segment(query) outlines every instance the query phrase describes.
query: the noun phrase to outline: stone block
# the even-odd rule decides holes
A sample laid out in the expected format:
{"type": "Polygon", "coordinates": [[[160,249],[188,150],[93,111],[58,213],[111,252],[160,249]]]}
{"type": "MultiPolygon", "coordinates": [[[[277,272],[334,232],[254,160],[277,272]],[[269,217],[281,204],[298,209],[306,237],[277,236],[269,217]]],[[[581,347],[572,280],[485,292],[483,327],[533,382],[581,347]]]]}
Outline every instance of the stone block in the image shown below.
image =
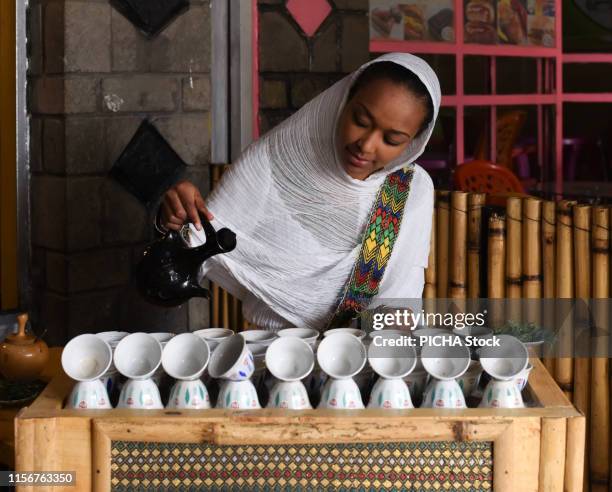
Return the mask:
{"type": "Polygon", "coordinates": [[[150,240],[150,232],[153,227],[153,221],[148,218],[147,210],[136,198],[115,182],[109,179],[104,183],[103,202],[102,240],[105,245],[132,243],[150,240]]]}
{"type": "Polygon", "coordinates": [[[66,207],[64,213],[66,217],[66,251],[71,252],[83,250],[100,246],[101,242],[102,218],[102,188],[106,178],[67,178],[66,183],[66,207]]]}
{"type": "Polygon", "coordinates": [[[46,330],[44,338],[49,346],[64,346],[70,339],[68,332],[68,301],[67,297],[47,291],[44,291],[39,294],[40,300],[34,305],[39,306],[39,313],[32,322],[34,328],[37,333],[46,330]]]}
{"type": "Polygon", "coordinates": [[[316,37],[313,41],[312,50],[312,54],[311,71],[316,72],[335,72],[337,68],[338,47],[337,24],[335,16],[331,16],[320,29],[316,37]]]}
{"type": "Polygon", "coordinates": [[[113,330],[118,329],[119,315],[121,304],[125,301],[121,296],[121,289],[112,289],[107,291],[70,296],[67,302],[67,310],[68,326],[67,335],[68,339],[84,333],[94,333],[102,331],[113,330]]]}
{"type": "Polygon", "coordinates": [[[106,169],[106,149],[105,118],[78,117],[67,117],[65,121],[65,144],[66,154],[65,158],[66,174],[70,175],[85,174],[104,173],[106,169]]]}
{"type": "Polygon", "coordinates": [[[43,49],[44,45],[43,30],[43,7],[39,4],[33,4],[29,7],[27,23],[28,41],[28,71],[29,75],[40,75],[43,71],[43,49]]]}
{"type": "Polygon", "coordinates": [[[59,118],[45,118],[43,124],[43,141],[42,145],[43,149],[43,160],[44,170],[49,173],[58,174],[64,173],[65,167],[65,131],[64,120],[59,118]]]}
{"type": "Polygon", "coordinates": [[[365,15],[348,15],[343,18],[342,25],[341,49],[342,67],[342,72],[350,72],[356,69],[369,60],[369,32],[368,17],[365,15]]]}
{"type": "Polygon", "coordinates": [[[154,123],[160,132],[172,147],[185,162],[190,165],[203,165],[210,162],[210,116],[207,112],[202,114],[184,115],[179,115],[168,117],[160,117],[155,119],[154,123]]]}
{"type": "Polygon", "coordinates": [[[65,29],[64,2],[48,2],[44,7],[44,19],[43,23],[44,43],[44,47],[40,47],[44,50],[44,69],[47,74],[56,74],[64,72],[64,56],[65,48],[64,44],[65,40],[64,35],[65,29]]]}
{"type": "Polygon", "coordinates": [[[73,293],[97,290],[125,285],[130,282],[131,272],[131,248],[109,249],[85,252],[66,256],[65,261],[68,293],[73,293]]]}
{"type": "Polygon", "coordinates": [[[259,117],[260,127],[260,131],[261,135],[263,135],[276,126],[289,117],[293,113],[290,111],[261,111],[259,117]]]}
{"type": "Polygon", "coordinates": [[[121,77],[111,77],[103,80],[102,85],[103,111],[108,112],[129,112],[152,111],[173,111],[177,109],[177,103],[179,95],[179,89],[178,82],[175,78],[167,76],[140,75],[121,77]]]}
{"type": "Polygon", "coordinates": [[[35,246],[31,248],[31,259],[30,276],[32,288],[32,291],[43,289],[46,287],[46,257],[47,251],[46,249],[35,246]]]}
{"type": "Polygon", "coordinates": [[[296,109],[298,109],[329,87],[329,82],[327,78],[319,76],[314,76],[305,76],[293,79],[291,86],[291,100],[292,106],[296,109]]]}
{"type": "Polygon", "coordinates": [[[266,109],[280,109],[288,107],[287,89],[287,85],[285,81],[281,80],[263,80],[261,87],[261,94],[260,96],[261,108],[266,109]]]}
{"type": "Polygon", "coordinates": [[[50,78],[45,77],[34,79],[31,86],[31,108],[33,113],[44,114],[60,114],[64,112],[64,80],[58,77],[50,78]]]}
{"type": "Polygon", "coordinates": [[[99,79],[92,77],[80,77],[76,78],[67,78],[64,82],[64,111],[66,114],[81,113],[88,113],[95,112],[98,106],[97,101],[97,91],[99,84],[99,79]]]}
{"type": "Polygon", "coordinates": [[[46,251],[45,264],[45,287],[50,290],[62,294],[66,294],[68,290],[68,265],[67,256],[61,253],[52,251],[46,251]]]}
{"type": "Polygon", "coordinates": [[[112,70],[116,72],[127,72],[136,71],[145,72],[150,70],[150,59],[151,45],[145,36],[127,19],[121,14],[114,9],[111,9],[112,51],[112,70]]]}
{"type": "Polygon", "coordinates": [[[108,72],[111,68],[110,50],[111,46],[110,7],[107,3],[83,2],[66,1],[64,9],[64,71],[68,73],[73,72],[108,72]]]}
{"type": "Polygon", "coordinates": [[[197,186],[200,192],[204,198],[207,196],[210,190],[210,168],[209,164],[204,166],[188,166],[184,174],[183,179],[187,180],[197,186]]]}
{"type": "Polygon", "coordinates": [[[190,76],[182,79],[182,107],[183,111],[206,111],[210,109],[211,97],[211,92],[210,81],[208,77],[200,77],[190,76]]]}
{"type": "Polygon", "coordinates": [[[309,58],[307,43],[298,30],[283,14],[276,12],[264,12],[260,14],[259,41],[260,72],[296,72],[308,70],[309,58]]]}
{"type": "Polygon", "coordinates": [[[33,245],[53,249],[62,250],[66,244],[66,187],[64,179],[50,176],[38,176],[34,175],[31,179],[31,197],[32,209],[31,224],[33,245]]]}
{"type": "Polygon", "coordinates": [[[365,12],[369,11],[369,0],[332,0],[337,9],[344,10],[359,10],[365,12]]]}
{"type": "Polygon", "coordinates": [[[43,120],[37,116],[30,119],[30,170],[34,173],[39,173],[43,171],[42,150],[43,143],[42,138],[43,120]]]}
{"type": "Polygon", "coordinates": [[[157,36],[151,40],[150,67],[152,71],[165,72],[179,72],[198,73],[210,71],[211,57],[210,47],[211,43],[211,31],[210,10],[209,6],[192,5],[189,10],[177,18],[157,36]]]}

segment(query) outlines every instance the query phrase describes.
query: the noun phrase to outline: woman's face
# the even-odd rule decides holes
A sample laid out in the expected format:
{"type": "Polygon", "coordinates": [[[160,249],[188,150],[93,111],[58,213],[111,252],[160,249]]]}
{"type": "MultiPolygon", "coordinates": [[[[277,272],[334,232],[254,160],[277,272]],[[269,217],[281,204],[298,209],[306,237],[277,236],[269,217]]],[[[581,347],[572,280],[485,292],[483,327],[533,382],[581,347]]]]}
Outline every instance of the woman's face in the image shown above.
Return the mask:
{"type": "Polygon", "coordinates": [[[340,117],[338,129],[338,142],[341,161],[347,173],[355,179],[364,180],[372,173],[381,169],[402,154],[416,135],[426,115],[425,105],[406,88],[387,79],[374,80],[360,88],[347,103],[340,117]]]}

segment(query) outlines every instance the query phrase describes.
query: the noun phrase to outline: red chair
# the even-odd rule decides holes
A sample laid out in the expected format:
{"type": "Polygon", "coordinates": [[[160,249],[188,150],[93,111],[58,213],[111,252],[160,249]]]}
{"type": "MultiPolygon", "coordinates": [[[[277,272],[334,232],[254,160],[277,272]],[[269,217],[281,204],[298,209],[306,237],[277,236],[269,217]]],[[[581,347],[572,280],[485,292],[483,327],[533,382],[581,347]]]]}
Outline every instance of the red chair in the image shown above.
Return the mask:
{"type": "Polygon", "coordinates": [[[475,160],[458,166],[455,171],[454,176],[454,181],[455,189],[468,192],[479,192],[489,194],[508,194],[515,193],[524,194],[525,190],[516,175],[506,167],[500,166],[487,161],[475,160]]]}

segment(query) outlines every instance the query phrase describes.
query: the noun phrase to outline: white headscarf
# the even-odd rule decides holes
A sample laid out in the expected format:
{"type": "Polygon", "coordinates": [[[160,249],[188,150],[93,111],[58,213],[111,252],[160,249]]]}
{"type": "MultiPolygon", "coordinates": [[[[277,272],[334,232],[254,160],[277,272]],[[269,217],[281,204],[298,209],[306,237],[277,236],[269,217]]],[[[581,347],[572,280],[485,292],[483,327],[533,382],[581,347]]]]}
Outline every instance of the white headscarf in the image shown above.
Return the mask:
{"type": "MultiPolygon", "coordinates": [[[[382,56],[366,64],[318,96],[285,121],[248,147],[240,158],[228,170],[206,201],[208,207],[215,217],[214,228],[228,227],[238,234],[236,250],[207,261],[201,272],[241,299],[252,295],[294,326],[308,326],[319,329],[333,313],[359,252],[365,225],[378,190],[387,175],[415,161],[422,153],[431,135],[440,104],[441,94],[437,76],[425,61],[412,55],[395,53],[382,56]],[[433,101],[434,117],[429,127],[413,140],[405,152],[381,171],[374,173],[365,180],[356,180],[347,174],[337,154],[336,138],[338,122],[352,84],[368,65],[384,61],[397,63],[416,74],[428,90],[433,101]]],[[[196,237],[192,244],[202,243],[204,234],[192,230],[196,237]]],[[[387,269],[385,277],[392,273],[387,269]]],[[[422,219],[431,221],[431,216],[422,219]]]]}

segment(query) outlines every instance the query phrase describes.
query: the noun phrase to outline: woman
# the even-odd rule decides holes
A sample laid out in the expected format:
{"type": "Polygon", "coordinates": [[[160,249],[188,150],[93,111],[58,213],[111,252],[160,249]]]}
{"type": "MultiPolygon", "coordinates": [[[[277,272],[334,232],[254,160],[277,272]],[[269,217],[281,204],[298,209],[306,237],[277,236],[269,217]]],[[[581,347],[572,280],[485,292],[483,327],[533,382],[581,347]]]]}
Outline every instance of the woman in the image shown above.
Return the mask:
{"type": "Polygon", "coordinates": [[[391,176],[406,170],[409,189],[393,250],[370,304],[375,305],[385,298],[421,298],[428,257],[433,206],[433,185],[427,173],[413,162],[423,151],[432,132],[440,101],[440,88],[436,75],[422,59],[406,54],[388,54],[368,63],[321,94],[284,122],[247,148],[239,160],[232,165],[205,203],[197,189],[189,182],[178,183],[165,194],[162,206],[162,225],[177,230],[187,221],[195,223],[190,228],[190,242],[194,247],[204,241],[197,212],[205,214],[216,228],[228,227],[237,233],[237,247],[231,253],[214,257],[205,264],[202,273],[242,300],[245,318],[257,325],[273,329],[291,326],[326,327],[336,311],[361,251],[365,231],[382,188],[391,176]]]}

